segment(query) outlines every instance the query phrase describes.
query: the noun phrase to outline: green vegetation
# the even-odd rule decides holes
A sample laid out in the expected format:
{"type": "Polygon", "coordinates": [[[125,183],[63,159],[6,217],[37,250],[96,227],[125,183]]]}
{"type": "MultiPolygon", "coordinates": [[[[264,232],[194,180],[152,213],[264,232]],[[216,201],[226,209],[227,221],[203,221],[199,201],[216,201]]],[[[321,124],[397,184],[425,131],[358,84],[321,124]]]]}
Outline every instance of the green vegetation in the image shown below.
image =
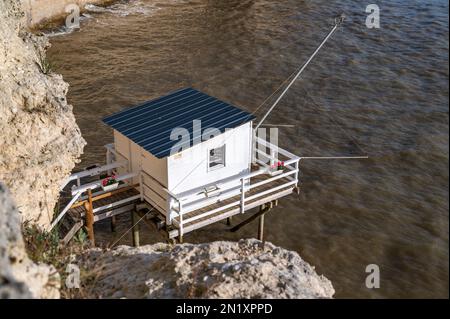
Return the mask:
{"type": "Polygon", "coordinates": [[[40,69],[43,74],[48,75],[52,73],[54,68],[54,64],[49,60],[45,53],[41,52],[38,55],[38,61],[37,63],[40,69]]]}
{"type": "MultiPolygon", "coordinates": [[[[44,263],[53,265],[61,276],[61,288],[60,292],[62,298],[77,298],[83,295],[83,289],[68,289],[65,284],[64,285],[67,275],[66,270],[68,264],[75,262],[76,256],[81,254],[89,245],[85,231],[81,229],[68,245],[62,245],[60,242],[58,229],[55,228],[52,232],[44,232],[26,222],[22,225],[22,231],[26,250],[28,255],[31,260],[37,263],[44,263]]],[[[81,279],[83,283],[83,270],[81,269],[81,279]]]]}

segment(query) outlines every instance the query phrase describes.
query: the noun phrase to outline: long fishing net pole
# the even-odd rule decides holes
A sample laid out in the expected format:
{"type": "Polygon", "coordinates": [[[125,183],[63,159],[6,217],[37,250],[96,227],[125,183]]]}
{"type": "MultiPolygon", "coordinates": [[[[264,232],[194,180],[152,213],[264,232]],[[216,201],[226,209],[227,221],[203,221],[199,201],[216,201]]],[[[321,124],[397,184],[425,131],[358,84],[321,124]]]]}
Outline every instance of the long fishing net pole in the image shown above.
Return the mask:
{"type": "Polygon", "coordinates": [[[331,31],[327,35],[321,43],[307,61],[303,65],[299,71],[296,75],[287,86],[271,107],[258,124],[255,128],[256,131],[266,119],[294,83],[300,76],[317,54],[323,46],[335,32],[338,28],[343,22],[346,17],[342,14],[335,20],[335,24],[331,31]]]}

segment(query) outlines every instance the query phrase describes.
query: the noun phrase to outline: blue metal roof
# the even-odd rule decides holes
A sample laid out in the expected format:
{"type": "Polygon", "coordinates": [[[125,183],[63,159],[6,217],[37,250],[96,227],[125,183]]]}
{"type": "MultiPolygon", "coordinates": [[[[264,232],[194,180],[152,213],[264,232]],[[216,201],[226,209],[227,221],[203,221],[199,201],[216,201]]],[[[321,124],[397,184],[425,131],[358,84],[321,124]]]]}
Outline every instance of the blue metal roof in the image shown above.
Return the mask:
{"type": "Polygon", "coordinates": [[[187,129],[190,134],[190,143],[189,147],[193,146],[193,120],[201,120],[202,133],[206,128],[215,128],[224,133],[225,129],[237,127],[255,119],[253,115],[234,106],[191,88],[185,88],[161,97],[127,109],[107,117],[103,119],[103,122],[115,129],[158,158],[163,158],[169,156],[173,145],[177,144],[181,140],[171,140],[170,135],[173,129],[179,127],[187,129]]]}

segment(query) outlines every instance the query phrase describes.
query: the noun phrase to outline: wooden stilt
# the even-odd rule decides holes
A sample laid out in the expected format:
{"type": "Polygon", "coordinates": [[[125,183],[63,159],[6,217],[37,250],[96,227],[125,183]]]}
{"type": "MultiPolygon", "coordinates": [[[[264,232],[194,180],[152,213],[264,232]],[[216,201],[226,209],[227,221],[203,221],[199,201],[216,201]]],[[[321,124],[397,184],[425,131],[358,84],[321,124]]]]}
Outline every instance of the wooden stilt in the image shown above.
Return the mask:
{"type": "Polygon", "coordinates": [[[231,226],[232,217],[228,217],[227,220],[227,226],[231,226]]]}
{"type": "Polygon", "coordinates": [[[179,239],[179,243],[182,244],[183,242],[183,237],[181,234],[178,239],[179,239]]]}
{"type": "Polygon", "coordinates": [[[88,189],[88,201],[85,202],[86,214],[86,226],[89,240],[90,240],[92,246],[95,246],[94,224],[93,204],[92,197],[92,193],[91,189],[88,189]]]}
{"type": "Polygon", "coordinates": [[[263,213],[259,218],[258,235],[258,240],[263,241],[264,239],[264,219],[265,215],[263,213]]]}
{"type": "Polygon", "coordinates": [[[116,216],[112,216],[111,219],[111,232],[116,232],[116,216]]]}
{"type": "Polygon", "coordinates": [[[133,246],[135,247],[139,247],[139,227],[138,220],[139,222],[139,217],[135,209],[131,213],[132,234],[133,246]]]}

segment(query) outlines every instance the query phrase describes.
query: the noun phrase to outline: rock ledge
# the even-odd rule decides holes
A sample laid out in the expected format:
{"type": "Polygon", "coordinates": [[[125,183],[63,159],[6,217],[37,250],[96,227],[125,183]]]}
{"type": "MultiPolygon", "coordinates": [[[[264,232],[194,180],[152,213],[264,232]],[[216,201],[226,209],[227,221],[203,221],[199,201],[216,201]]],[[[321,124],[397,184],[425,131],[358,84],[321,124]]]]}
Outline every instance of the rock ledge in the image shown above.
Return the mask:
{"type": "Polygon", "coordinates": [[[330,281],[323,276],[318,276],[314,269],[296,253],[275,246],[266,242],[264,246],[260,241],[250,239],[237,242],[220,241],[204,244],[183,244],[172,247],[166,244],[149,245],[136,248],[121,246],[109,251],[98,249],[90,250],[81,258],[80,263],[86,274],[85,282],[95,282],[95,286],[85,285],[85,291],[91,298],[309,298],[331,298],[335,291],[330,281]]]}

